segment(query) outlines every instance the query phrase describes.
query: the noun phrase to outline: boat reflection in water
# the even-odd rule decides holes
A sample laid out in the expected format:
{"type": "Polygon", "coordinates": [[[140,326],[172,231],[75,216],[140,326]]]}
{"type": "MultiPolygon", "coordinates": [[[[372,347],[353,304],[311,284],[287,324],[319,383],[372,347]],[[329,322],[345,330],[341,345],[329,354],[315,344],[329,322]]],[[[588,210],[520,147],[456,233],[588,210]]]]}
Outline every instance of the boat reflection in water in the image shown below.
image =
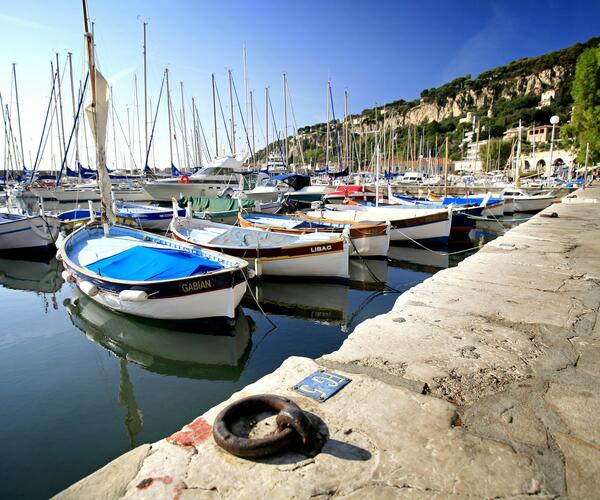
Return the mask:
{"type": "Polygon", "coordinates": [[[150,371],[166,375],[209,380],[222,380],[237,381],[249,356],[251,341],[251,335],[255,327],[254,321],[239,308],[232,326],[224,322],[200,320],[180,322],[166,322],[124,315],[110,311],[91,300],[77,289],[73,289],[73,297],[64,302],[74,325],[86,334],[89,339],[101,345],[122,359],[135,363],[150,371]]]}
{"type": "Polygon", "coordinates": [[[426,249],[420,247],[404,245],[391,245],[388,254],[392,266],[427,272],[432,274],[442,269],[448,268],[450,264],[447,247],[426,249]]]}
{"type": "Polygon", "coordinates": [[[56,259],[54,253],[44,252],[25,252],[16,253],[12,252],[10,253],[0,253],[0,285],[8,289],[28,291],[46,294],[54,294],[61,288],[63,281],[61,276],[62,266],[60,262],[56,259]]]}
{"type": "Polygon", "coordinates": [[[351,258],[349,267],[350,279],[346,282],[302,281],[267,279],[255,280],[249,283],[249,288],[242,302],[242,306],[258,311],[257,300],[264,312],[268,314],[281,315],[314,322],[320,324],[341,326],[342,331],[346,331],[351,318],[352,308],[349,302],[349,290],[378,291],[383,291],[386,287],[388,263],[386,259],[367,259],[363,260],[351,258]]]}

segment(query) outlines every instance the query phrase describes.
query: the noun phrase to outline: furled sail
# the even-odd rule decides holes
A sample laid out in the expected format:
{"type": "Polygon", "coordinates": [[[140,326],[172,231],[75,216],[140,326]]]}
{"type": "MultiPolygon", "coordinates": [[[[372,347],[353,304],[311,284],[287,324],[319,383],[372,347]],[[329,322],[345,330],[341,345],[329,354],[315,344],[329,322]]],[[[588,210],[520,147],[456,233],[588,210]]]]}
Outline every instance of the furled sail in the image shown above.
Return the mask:
{"type": "Polygon", "coordinates": [[[95,68],[96,103],[90,105],[86,108],[86,112],[94,138],[96,147],[96,167],[101,195],[101,208],[109,223],[113,224],[117,221],[112,206],[111,193],[111,185],[109,175],[106,166],[106,152],[105,147],[110,94],[108,83],[101,73],[95,68]]]}

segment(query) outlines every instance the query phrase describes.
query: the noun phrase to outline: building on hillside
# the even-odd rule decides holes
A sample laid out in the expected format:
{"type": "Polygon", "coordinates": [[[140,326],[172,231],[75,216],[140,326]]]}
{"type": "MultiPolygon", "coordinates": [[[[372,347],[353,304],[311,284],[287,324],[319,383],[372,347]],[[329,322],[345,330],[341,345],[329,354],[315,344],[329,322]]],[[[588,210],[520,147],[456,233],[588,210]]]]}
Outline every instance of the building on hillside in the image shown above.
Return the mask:
{"type": "Polygon", "coordinates": [[[540,101],[540,104],[536,107],[539,109],[546,106],[550,106],[555,100],[557,96],[558,91],[555,89],[551,89],[542,93],[540,101]]]}
{"type": "MultiPolygon", "coordinates": [[[[541,126],[529,127],[526,130],[526,137],[528,142],[543,143],[549,143],[551,139],[552,125],[539,125],[541,126]]],[[[560,126],[555,126],[555,140],[559,137],[560,126]]]]}

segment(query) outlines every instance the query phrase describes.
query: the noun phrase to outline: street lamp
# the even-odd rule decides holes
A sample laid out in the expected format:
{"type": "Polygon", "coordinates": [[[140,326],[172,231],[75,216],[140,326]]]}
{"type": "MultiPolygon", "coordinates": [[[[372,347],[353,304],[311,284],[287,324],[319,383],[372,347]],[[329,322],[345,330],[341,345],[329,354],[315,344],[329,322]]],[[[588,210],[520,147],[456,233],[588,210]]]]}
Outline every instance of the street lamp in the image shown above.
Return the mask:
{"type": "Polygon", "coordinates": [[[554,138],[555,136],[555,126],[561,121],[558,115],[554,115],[550,118],[550,122],[552,126],[551,139],[550,154],[549,163],[547,167],[547,178],[548,186],[550,183],[550,178],[552,170],[554,138]]]}

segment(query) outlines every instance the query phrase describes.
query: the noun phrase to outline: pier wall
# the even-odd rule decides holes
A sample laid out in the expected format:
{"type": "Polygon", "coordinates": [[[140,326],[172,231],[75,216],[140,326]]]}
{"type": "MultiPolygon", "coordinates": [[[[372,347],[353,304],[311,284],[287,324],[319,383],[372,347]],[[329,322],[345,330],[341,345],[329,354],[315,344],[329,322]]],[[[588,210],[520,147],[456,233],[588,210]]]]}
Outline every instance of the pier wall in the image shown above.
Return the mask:
{"type": "Polygon", "coordinates": [[[359,324],[339,350],[315,360],[290,357],[273,373],[248,386],[169,437],[151,445],[142,445],[59,494],[58,498],[158,497],[163,498],[263,498],[312,497],[379,498],[522,497],[526,496],[584,498],[597,497],[600,490],[600,323],[597,319],[600,302],[600,185],[576,192],[569,202],[556,204],[492,242],[454,268],[443,270],[400,296],[391,311],[359,324]],[[323,422],[322,432],[329,436],[321,453],[313,458],[294,452],[266,459],[249,460],[233,457],[216,446],[210,430],[217,413],[234,399],[258,393],[278,394],[292,399],[323,422]],[[322,404],[300,395],[292,390],[293,385],[320,367],[353,379],[344,389],[322,404]]]}

